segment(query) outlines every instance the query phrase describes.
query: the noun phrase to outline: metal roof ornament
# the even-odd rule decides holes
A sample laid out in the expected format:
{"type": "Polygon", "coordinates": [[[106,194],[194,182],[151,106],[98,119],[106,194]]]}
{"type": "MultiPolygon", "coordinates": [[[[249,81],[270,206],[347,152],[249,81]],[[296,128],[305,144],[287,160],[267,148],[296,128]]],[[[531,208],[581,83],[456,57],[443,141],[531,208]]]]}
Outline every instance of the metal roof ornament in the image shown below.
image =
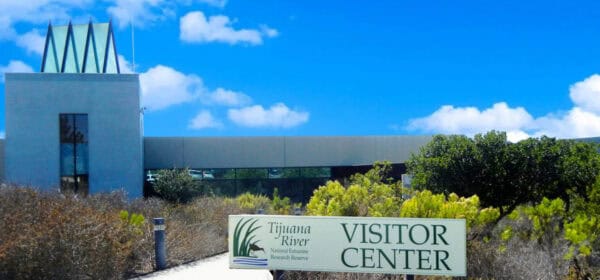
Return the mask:
{"type": "Polygon", "coordinates": [[[91,21],[87,24],[82,24],[74,25],[70,22],[65,26],[54,26],[49,22],[42,61],[41,72],[52,73],[100,73],[119,74],[120,70],[111,20],[106,23],[93,24],[91,21]]]}

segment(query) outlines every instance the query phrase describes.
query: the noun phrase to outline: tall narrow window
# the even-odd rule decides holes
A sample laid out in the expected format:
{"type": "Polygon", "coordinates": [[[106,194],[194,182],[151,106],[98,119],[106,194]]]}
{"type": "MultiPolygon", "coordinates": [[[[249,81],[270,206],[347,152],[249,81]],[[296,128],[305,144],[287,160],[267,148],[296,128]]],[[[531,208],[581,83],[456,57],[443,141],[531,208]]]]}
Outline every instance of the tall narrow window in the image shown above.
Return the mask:
{"type": "Polygon", "coordinates": [[[88,174],[89,176],[88,165],[88,118],[87,114],[60,114],[59,118],[60,128],[60,164],[61,186],[61,191],[72,191],[86,195],[89,191],[88,174]]]}

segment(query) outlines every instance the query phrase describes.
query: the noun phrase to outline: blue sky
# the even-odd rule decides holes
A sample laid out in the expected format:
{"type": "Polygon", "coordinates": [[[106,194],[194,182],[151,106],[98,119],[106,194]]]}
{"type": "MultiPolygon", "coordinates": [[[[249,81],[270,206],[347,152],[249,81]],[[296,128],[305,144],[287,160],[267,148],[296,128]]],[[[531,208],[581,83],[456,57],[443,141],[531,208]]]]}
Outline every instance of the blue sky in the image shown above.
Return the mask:
{"type": "MultiPolygon", "coordinates": [[[[562,138],[600,136],[600,46],[600,1],[333,1],[147,0],[46,0],[24,1],[0,0],[0,73],[39,71],[44,38],[48,21],[56,25],[66,24],[70,19],[75,23],[102,22],[112,19],[122,68],[133,69],[131,22],[135,28],[135,70],[141,78],[145,136],[361,135],[390,135],[455,133],[471,135],[493,129],[507,131],[511,140],[547,135],[562,138]]],[[[4,131],[4,113],[0,117],[0,131],[4,131]]],[[[0,111],[5,111],[2,97],[0,111]]]]}

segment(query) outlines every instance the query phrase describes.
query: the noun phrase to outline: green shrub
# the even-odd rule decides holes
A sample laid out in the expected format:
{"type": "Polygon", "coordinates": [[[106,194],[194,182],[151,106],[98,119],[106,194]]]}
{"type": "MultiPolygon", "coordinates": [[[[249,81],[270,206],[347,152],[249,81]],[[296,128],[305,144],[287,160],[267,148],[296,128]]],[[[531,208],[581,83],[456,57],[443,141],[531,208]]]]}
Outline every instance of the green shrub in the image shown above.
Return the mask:
{"type": "Polygon", "coordinates": [[[154,183],[154,189],[161,198],[173,203],[185,203],[190,201],[195,197],[201,194],[201,190],[190,174],[188,169],[162,169],[157,172],[157,178],[154,183]]]}
{"type": "Polygon", "coordinates": [[[266,196],[258,194],[254,194],[247,192],[242,194],[235,198],[236,203],[244,213],[255,214],[261,209],[263,210],[265,214],[272,213],[272,204],[270,199],[266,196]]]}
{"type": "Polygon", "coordinates": [[[292,205],[290,199],[287,197],[281,197],[280,198],[279,193],[277,188],[275,188],[273,192],[273,198],[271,202],[274,214],[286,215],[291,214],[292,209],[292,205]]]}
{"type": "Polygon", "coordinates": [[[351,177],[349,185],[346,187],[337,181],[328,181],[325,186],[322,186],[315,190],[306,207],[308,215],[343,216],[399,216],[403,190],[400,182],[392,183],[389,179],[387,175],[390,171],[391,165],[385,162],[383,163],[375,163],[372,169],[365,174],[356,174],[351,177]]]}
{"type": "Polygon", "coordinates": [[[532,205],[523,205],[514,210],[499,227],[501,232],[499,248],[502,253],[506,254],[510,251],[509,244],[527,241],[535,241],[535,249],[550,256],[553,260],[551,269],[555,275],[564,277],[568,271],[570,279],[586,278],[597,269],[590,266],[591,257],[593,252],[598,250],[598,238],[600,231],[600,224],[593,210],[598,206],[590,205],[591,209],[581,208],[584,204],[576,204],[570,211],[566,211],[566,203],[560,198],[553,199],[543,198],[540,203],[532,205]]]}
{"type": "Polygon", "coordinates": [[[500,215],[499,210],[495,208],[487,208],[481,209],[479,198],[475,195],[467,198],[459,196],[453,193],[447,196],[443,194],[434,194],[427,190],[416,192],[413,197],[403,202],[400,211],[400,217],[431,218],[440,218],[465,219],[469,229],[475,226],[484,226],[494,222],[500,215]]]}

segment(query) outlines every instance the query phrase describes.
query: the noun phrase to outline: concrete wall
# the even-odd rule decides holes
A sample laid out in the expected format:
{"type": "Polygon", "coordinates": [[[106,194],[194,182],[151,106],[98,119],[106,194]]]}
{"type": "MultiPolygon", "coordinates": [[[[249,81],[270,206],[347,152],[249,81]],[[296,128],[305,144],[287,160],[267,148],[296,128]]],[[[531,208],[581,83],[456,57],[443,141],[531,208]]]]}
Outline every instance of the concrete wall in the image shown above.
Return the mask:
{"type": "Polygon", "coordinates": [[[144,166],[148,169],[170,168],[177,167],[206,168],[242,168],[265,167],[305,167],[369,165],[378,160],[388,160],[394,163],[404,163],[413,152],[417,152],[418,148],[430,141],[431,136],[354,136],[348,137],[340,136],[338,137],[170,137],[144,137],[144,166]]]}
{"type": "Polygon", "coordinates": [[[30,185],[45,188],[59,187],[60,182],[59,113],[88,113],[89,153],[89,179],[90,193],[124,188],[131,197],[141,196],[143,181],[143,157],[139,86],[138,74],[69,74],[43,73],[13,74],[7,73],[5,81],[6,117],[5,166],[5,181],[25,185],[30,185]]]}

